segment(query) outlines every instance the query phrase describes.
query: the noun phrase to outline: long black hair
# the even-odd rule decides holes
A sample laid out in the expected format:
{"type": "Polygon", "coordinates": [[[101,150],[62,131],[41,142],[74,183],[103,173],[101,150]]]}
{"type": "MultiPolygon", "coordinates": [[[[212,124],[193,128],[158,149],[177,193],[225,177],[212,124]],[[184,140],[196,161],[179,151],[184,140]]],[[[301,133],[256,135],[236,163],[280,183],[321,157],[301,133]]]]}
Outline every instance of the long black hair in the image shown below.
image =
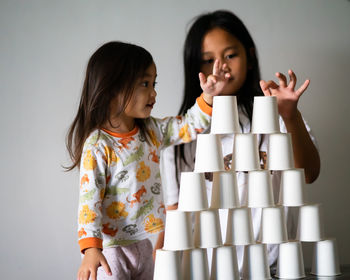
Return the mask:
{"type": "MultiPolygon", "coordinates": [[[[219,10],[214,12],[200,15],[195,18],[189,30],[185,41],[183,57],[184,67],[184,79],[185,81],[183,101],[178,114],[183,114],[194,104],[196,99],[202,92],[198,78],[198,73],[200,72],[202,57],[201,55],[202,45],[205,35],[214,28],[221,28],[239,40],[242,44],[246,52],[248,68],[247,72],[246,79],[237,96],[237,102],[251,122],[252,116],[254,96],[262,96],[263,93],[259,86],[260,76],[260,72],[256,49],[254,42],[249,32],[241,20],[230,11],[219,10]]],[[[187,164],[184,154],[184,144],[175,147],[175,159],[179,158],[187,164]]],[[[179,170],[178,161],[177,159],[176,170],[179,170]]]]}
{"type": "MultiPolygon", "coordinates": [[[[121,114],[125,109],[133,93],[137,79],[143,77],[148,67],[152,65],[153,59],[150,53],[142,47],[127,43],[113,41],[105,44],[96,50],[89,60],[86,71],[85,79],[81,95],[78,111],[75,118],[68,131],[66,143],[67,148],[73,164],[65,169],[70,170],[79,167],[84,143],[88,136],[93,130],[101,128],[103,124],[110,120],[110,103],[114,98],[118,98],[118,107],[117,114],[121,114]]],[[[143,119],[135,119],[136,124],[139,126],[141,134],[147,139],[147,132],[143,119]]]]}

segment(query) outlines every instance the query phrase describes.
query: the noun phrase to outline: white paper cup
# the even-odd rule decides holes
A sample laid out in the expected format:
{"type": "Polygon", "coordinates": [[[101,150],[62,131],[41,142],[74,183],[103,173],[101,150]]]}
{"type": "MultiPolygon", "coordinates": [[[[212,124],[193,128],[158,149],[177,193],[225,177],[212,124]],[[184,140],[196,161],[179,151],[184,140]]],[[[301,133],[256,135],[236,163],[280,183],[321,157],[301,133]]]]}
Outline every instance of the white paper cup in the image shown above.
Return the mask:
{"type": "Polygon", "coordinates": [[[239,133],[240,129],[236,96],[215,96],[213,99],[213,108],[212,112],[211,131],[212,134],[222,134],[239,133]]]}
{"type": "Polygon", "coordinates": [[[166,216],[166,223],[164,241],[164,245],[163,249],[173,251],[183,250],[190,249],[194,247],[193,242],[192,230],[190,213],[182,211],[176,210],[168,210],[166,216]]]}
{"type": "Polygon", "coordinates": [[[163,279],[171,280],[175,280],[182,279],[181,268],[181,264],[179,252],[173,251],[169,251],[161,249],[157,249],[159,250],[156,250],[156,255],[153,280],[165,280],[163,279]]]}
{"type": "Polygon", "coordinates": [[[203,249],[197,248],[195,249],[187,250],[183,251],[182,264],[182,271],[183,279],[186,280],[209,280],[209,269],[206,249],[203,249]]]}
{"type": "Polygon", "coordinates": [[[272,188],[271,176],[269,170],[259,170],[255,171],[249,171],[248,174],[248,207],[254,208],[267,207],[275,206],[272,188]]]}
{"type": "Polygon", "coordinates": [[[253,229],[252,222],[251,212],[250,208],[242,207],[243,208],[230,209],[228,213],[227,229],[226,234],[226,240],[225,245],[240,245],[255,244],[253,229]]]}
{"type": "Polygon", "coordinates": [[[279,202],[280,205],[292,207],[295,206],[301,206],[305,204],[305,180],[304,169],[291,169],[282,171],[281,178],[281,184],[279,202]]]}
{"type": "Polygon", "coordinates": [[[252,118],[252,133],[263,134],[279,133],[280,132],[278,112],[277,99],[275,96],[254,96],[254,102],[252,118]]]}
{"type": "Polygon", "coordinates": [[[260,242],[268,244],[279,244],[288,241],[287,229],[283,207],[279,206],[274,207],[262,208],[262,213],[261,230],[259,240],[260,242]]]}
{"type": "Polygon", "coordinates": [[[195,172],[182,172],[181,175],[180,187],[179,196],[178,210],[185,211],[198,211],[208,209],[208,202],[204,174],[195,172]]]}
{"type": "Polygon", "coordinates": [[[322,276],[333,276],[341,274],[340,267],[338,252],[337,244],[336,239],[332,238],[333,239],[328,239],[316,242],[314,245],[313,258],[311,274],[322,276]]]}
{"type": "Polygon", "coordinates": [[[292,145],[290,133],[279,133],[277,134],[270,134],[269,137],[267,153],[267,169],[272,170],[279,170],[294,169],[294,161],[292,145]]]}
{"type": "Polygon", "coordinates": [[[211,134],[198,134],[197,137],[196,155],[194,171],[199,172],[206,172],[225,171],[221,142],[219,135],[211,134]]]}
{"type": "Polygon", "coordinates": [[[233,161],[233,166],[234,170],[239,171],[243,171],[260,170],[260,163],[258,147],[257,134],[252,134],[246,133],[248,134],[234,134],[233,161]]]}
{"type": "Polygon", "coordinates": [[[222,245],[222,240],[218,210],[208,210],[200,211],[195,213],[194,241],[195,247],[202,248],[208,248],[217,247],[222,245]]]}
{"type": "Polygon", "coordinates": [[[238,192],[236,172],[232,171],[227,171],[223,172],[213,172],[213,178],[212,191],[210,208],[215,209],[224,209],[235,208],[240,207],[239,196],[238,192]]]}
{"type": "Polygon", "coordinates": [[[277,261],[277,270],[276,275],[278,278],[289,279],[296,279],[305,277],[305,273],[303,257],[301,245],[300,241],[290,241],[290,242],[279,244],[279,253],[277,261]]]}
{"type": "Polygon", "coordinates": [[[321,211],[321,204],[313,204],[311,205],[305,205],[300,207],[299,215],[299,219],[297,233],[297,239],[304,242],[313,242],[320,241],[324,239],[324,232],[323,217],[321,211]]]}
{"type": "Polygon", "coordinates": [[[221,246],[213,249],[213,253],[211,271],[211,275],[210,280],[228,280],[226,279],[235,280],[235,279],[239,280],[240,278],[237,260],[236,249],[234,246],[221,246]]]}
{"type": "Polygon", "coordinates": [[[252,245],[248,245],[244,247],[244,252],[242,272],[242,279],[258,280],[267,279],[271,279],[271,276],[268,263],[266,244],[253,244],[252,245]]]}

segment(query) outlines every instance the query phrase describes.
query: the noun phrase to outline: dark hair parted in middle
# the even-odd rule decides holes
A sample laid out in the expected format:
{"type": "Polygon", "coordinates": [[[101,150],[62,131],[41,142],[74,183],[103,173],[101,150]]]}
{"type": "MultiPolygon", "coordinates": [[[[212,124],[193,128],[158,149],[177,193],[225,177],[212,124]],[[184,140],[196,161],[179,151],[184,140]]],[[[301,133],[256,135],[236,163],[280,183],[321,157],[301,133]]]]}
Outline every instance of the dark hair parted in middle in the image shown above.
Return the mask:
{"type": "MultiPolygon", "coordinates": [[[[178,114],[183,114],[190,108],[202,91],[199,83],[198,74],[201,70],[202,56],[202,45],[204,38],[207,33],[215,28],[220,28],[232,35],[242,43],[246,53],[248,65],[246,79],[244,83],[236,95],[238,104],[246,114],[251,122],[252,116],[254,96],[264,96],[259,84],[260,78],[260,72],[255,45],[253,40],[249,32],[241,20],[230,11],[219,10],[214,12],[203,14],[195,18],[189,30],[185,41],[183,58],[185,75],[184,78],[185,83],[184,88],[184,95],[182,104],[178,114]]],[[[187,164],[184,154],[184,145],[175,146],[175,158],[181,158],[187,164]]]]}

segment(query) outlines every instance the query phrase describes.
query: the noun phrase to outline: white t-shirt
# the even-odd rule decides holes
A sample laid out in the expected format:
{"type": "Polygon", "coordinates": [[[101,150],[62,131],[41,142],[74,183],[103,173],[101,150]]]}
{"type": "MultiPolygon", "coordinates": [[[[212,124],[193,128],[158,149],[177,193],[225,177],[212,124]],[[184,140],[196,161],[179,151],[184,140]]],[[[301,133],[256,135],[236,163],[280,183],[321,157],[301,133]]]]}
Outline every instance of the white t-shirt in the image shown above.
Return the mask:
{"type": "MultiPolygon", "coordinates": [[[[178,186],[176,178],[176,173],[174,153],[174,147],[170,147],[163,151],[161,158],[161,172],[164,189],[165,201],[166,205],[172,205],[178,202],[178,186]]],[[[287,223],[288,239],[295,239],[297,224],[297,208],[290,208],[285,207],[285,214],[287,223]]],[[[225,135],[221,137],[223,155],[226,168],[233,158],[229,155],[232,154],[234,141],[233,135],[225,135]]],[[[246,205],[247,201],[247,180],[248,174],[243,172],[237,172],[237,177],[238,189],[240,200],[242,206],[246,205]]],[[[255,240],[257,240],[260,231],[261,217],[261,208],[251,208],[253,228],[255,240]]],[[[280,171],[273,171],[271,175],[273,192],[275,201],[277,203],[279,196],[281,173],[280,171]]],[[[278,245],[267,245],[269,266],[273,266],[277,260],[278,252],[278,245]]],[[[222,240],[225,240],[228,210],[226,209],[219,209],[222,240]]],[[[239,109],[239,117],[241,128],[241,133],[250,133],[250,122],[247,116],[239,109]]],[[[189,162],[194,159],[196,145],[194,141],[185,146],[185,155],[189,162]]],[[[266,153],[267,149],[268,135],[258,135],[259,153],[266,153]]],[[[241,271],[243,260],[243,254],[244,246],[236,246],[238,264],[241,271]]],[[[207,193],[209,203],[211,200],[212,181],[206,180],[207,193]]],[[[287,130],[282,118],[279,116],[280,131],[287,134],[287,130]]],[[[306,128],[314,144],[317,146],[315,138],[312,134],[309,125],[304,121],[306,128]]],[[[182,171],[193,171],[193,163],[192,166],[184,166],[182,171]]],[[[211,250],[208,250],[209,261],[211,259],[211,250]]]]}

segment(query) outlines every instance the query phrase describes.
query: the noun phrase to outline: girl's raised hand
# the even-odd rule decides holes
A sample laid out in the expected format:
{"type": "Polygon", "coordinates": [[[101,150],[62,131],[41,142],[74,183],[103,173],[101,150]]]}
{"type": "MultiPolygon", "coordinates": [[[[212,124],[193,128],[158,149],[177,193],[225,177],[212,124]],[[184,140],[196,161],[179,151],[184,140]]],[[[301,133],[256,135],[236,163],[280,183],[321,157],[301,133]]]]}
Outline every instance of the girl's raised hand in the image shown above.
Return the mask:
{"type": "Polygon", "coordinates": [[[310,80],[306,80],[300,88],[295,91],[295,87],[297,79],[296,76],[292,70],[289,70],[288,72],[290,79],[288,84],[286,76],[281,73],[276,73],[276,76],[279,80],[279,86],[273,81],[271,80],[267,82],[263,80],[260,81],[260,85],[263,92],[265,96],[276,96],[277,100],[279,113],[283,119],[293,119],[298,114],[297,105],[300,97],[309,86],[310,80]]]}
{"type": "Polygon", "coordinates": [[[231,76],[229,73],[225,72],[226,67],[228,66],[226,64],[220,65],[220,64],[219,60],[215,60],[213,67],[213,73],[211,74],[207,77],[202,73],[200,71],[199,75],[200,85],[203,91],[205,101],[209,104],[211,105],[213,96],[216,96],[220,94],[231,76]]]}

